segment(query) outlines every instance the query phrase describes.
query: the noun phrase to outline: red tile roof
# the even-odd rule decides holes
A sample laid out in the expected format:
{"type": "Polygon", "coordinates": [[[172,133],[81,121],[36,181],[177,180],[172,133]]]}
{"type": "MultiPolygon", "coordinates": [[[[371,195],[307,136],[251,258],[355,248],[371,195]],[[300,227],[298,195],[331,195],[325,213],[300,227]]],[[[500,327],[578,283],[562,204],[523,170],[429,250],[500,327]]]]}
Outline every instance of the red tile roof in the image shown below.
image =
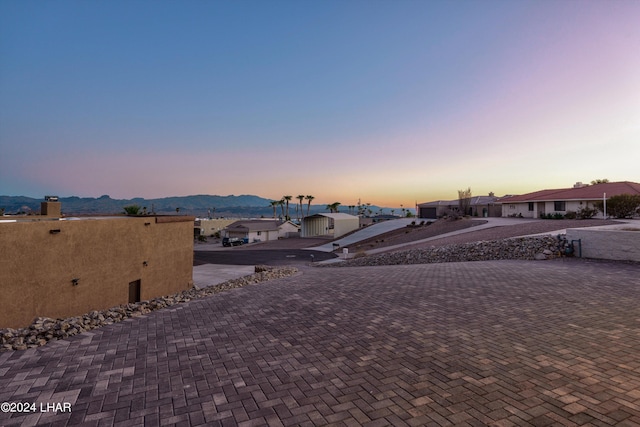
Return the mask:
{"type": "Polygon", "coordinates": [[[579,200],[602,200],[605,193],[607,198],[615,195],[628,194],[636,194],[640,195],[640,183],[624,181],[622,182],[615,182],[591,185],[577,188],[551,189],[534,192],[521,195],[502,198],[497,201],[499,203],[512,203],[541,201],[556,201],[579,200]]]}

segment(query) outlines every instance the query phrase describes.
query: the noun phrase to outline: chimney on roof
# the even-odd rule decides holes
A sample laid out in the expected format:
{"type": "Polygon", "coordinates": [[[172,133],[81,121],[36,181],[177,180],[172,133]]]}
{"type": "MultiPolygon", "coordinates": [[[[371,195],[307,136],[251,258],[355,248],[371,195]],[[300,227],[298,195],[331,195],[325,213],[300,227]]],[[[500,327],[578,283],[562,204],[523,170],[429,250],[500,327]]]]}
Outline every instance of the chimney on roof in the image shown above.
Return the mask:
{"type": "Polygon", "coordinates": [[[45,201],[41,203],[41,215],[54,218],[61,218],[61,204],[57,196],[45,196],[45,201]]]}
{"type": "Polygon", "coordinates": [[[573,187],[574,188],[580,188],[588,186],[588,184],[585,184],[581,182],[576,182],[573,187]]]}

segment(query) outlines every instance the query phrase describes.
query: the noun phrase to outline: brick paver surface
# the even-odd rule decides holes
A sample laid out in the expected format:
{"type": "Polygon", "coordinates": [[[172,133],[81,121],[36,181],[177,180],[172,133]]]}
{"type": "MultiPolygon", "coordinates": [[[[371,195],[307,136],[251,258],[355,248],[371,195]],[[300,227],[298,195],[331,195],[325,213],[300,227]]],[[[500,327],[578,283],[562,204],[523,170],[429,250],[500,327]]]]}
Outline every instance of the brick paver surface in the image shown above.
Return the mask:
{"type": "Polygon", "coordinates": [[[239,289],[184,304],[27,351],[0,353],[0,402],[71,403],[73,412],[0,413],[0,425],[259,425],[290,426],[313,425],[506,426],[640,425],[640,266],[615,263],[568,261],[536,262],[502,261],[378,267],[305,269],[300,275],[239,289]]]}

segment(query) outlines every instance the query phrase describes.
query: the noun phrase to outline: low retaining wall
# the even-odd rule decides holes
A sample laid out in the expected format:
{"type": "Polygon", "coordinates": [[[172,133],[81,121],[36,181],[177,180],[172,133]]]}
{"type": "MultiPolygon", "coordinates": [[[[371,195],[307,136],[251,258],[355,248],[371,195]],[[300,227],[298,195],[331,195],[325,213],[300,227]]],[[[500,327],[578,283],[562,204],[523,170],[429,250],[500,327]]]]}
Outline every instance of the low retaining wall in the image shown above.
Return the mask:
{"type": "Polygon", "coordinates": [[[558,242],[556,236],[544,235],[545,236],[511,238],[491,241],[483,241],[437,247],[431,247],[378,254],[356,258],[340,263],[321,265],[335,267],[389,265],[416,264],[448,262],[458,262],[496,260],[537,260],[550,259],[556,256],[558,242]]]}
{"type": "MultiPolygon", "coordinates": [[[[566,236],[568,241],[581,239],[582,257],[587,258],[614,260],[636,261],[640,262],[640,227],[631,225],[613,229],[609,228],[589,228],[567,229],[566,236]],[[625,231],[624,228],[636,229],[638,231],[625,231]]],[[[579,256],[577,241],[574,245],[576,250],[575,255],[579,256]]]]}

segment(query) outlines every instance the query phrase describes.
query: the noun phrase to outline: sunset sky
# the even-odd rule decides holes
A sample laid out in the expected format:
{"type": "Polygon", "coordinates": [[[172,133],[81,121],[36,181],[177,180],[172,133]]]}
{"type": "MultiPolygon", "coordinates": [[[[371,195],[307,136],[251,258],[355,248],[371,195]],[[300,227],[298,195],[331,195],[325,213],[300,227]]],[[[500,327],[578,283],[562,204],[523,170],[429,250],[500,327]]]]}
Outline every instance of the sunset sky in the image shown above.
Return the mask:
{"type": "Polygon", "coordinates": [[[377,0],[103,1],[21,1],[0,1],[0,195],[42,197],[46,195],[125,198],[152,198],[201,194],[253,194],[278,200],[282,195],[315,195],[314,203],[356,204],[358,200],[389,207],[457,197],[457,190],[471,187],[473,195],[525,193],[547,188],[560,188],[599,178],[640,182],[640,1],[377,0]]]}

